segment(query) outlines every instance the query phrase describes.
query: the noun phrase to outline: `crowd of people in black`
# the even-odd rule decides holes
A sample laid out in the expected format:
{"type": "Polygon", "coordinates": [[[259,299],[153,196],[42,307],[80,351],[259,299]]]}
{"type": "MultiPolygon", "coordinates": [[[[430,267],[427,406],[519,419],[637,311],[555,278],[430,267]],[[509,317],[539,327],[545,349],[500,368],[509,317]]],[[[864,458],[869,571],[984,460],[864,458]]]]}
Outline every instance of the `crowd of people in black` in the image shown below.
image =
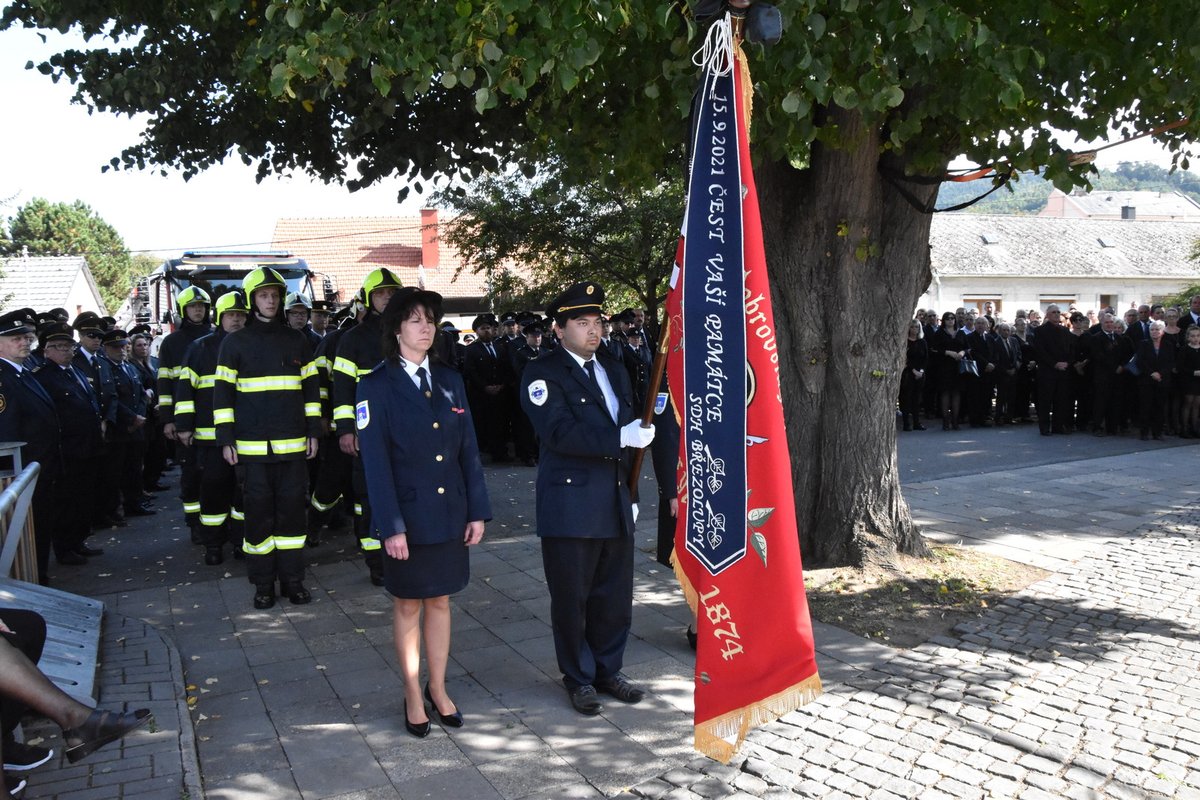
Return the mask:
{"type": "Polygon", "coordinates": [[[1143,440],[1171,435],[1200,438],[1200,295],[1195,295],[1186,310],[1145,303],[1120,315],[1111,307],[1089,317],[1072,307],[1065,315],[1058,305],[1047,305],[1044,317],[1038,310],[1017,311],[1011,323],[994,315],[991,302],[980,312],[975,308],[962,308],[939,315],[935,310],[918,309],[907,329],[905,358],[897,409],[903,431],[926,430],[925,421],[940,420],[942,430],[958,430],[963,422],[977,428],[1037,421],[1042,436],[1088,430],[1095,436],[1122,435],[1137,430],[1143,440]]]}

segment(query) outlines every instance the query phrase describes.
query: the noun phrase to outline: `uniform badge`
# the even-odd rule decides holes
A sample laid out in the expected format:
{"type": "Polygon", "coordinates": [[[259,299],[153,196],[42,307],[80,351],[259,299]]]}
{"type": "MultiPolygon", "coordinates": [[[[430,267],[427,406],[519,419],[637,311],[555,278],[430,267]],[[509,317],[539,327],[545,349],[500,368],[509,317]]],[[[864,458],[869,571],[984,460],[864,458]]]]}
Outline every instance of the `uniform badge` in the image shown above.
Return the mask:
{"type": "Polygon", "coordinates": [[[356,408],[356,428],[359,430],[365,429],[369,424],[370,420],[369,402],[365,400],[357,403],[356,408]]]}
{"type": "Polygon", "coordinates": [[[666,392],[656,394],[654,410],[655,415],[661,415],[666,408],[668,396],[666,392]]]}
{"type": "Polygon", "coordinates": [[[7,404],[6,398],[0,393],[0,413],[2,413],[6,410],[7,404]]]}
{"type": "Polygon", "coordinates": [[[546,382],[541,378],[530,383],[528,387],[528,394],[531,403],[539,407],[545,404],[548,397],[548,388],[546,382]]]}

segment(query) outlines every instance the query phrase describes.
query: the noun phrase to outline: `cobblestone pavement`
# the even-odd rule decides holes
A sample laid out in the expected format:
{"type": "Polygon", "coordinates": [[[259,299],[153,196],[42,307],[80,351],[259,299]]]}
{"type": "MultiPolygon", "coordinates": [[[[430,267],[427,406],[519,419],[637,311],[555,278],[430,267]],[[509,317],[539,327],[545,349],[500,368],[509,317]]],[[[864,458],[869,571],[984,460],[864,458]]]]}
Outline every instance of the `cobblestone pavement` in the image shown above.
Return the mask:
{"type": "MultiPolygon", "coordinates": [[[[497,517],[472,559],[472,586],[455,598],[450,689],[467,716],[467,728],[418,740],[404,735],[387,597],[369,585],[347,534],[308,552],[314,604],[255,612],[240,564],[206,569],[173,510],[98,537],[107,553],[88,567],[55,571],[56,586],[106,600],[100,701],[149,704],[159,724],[74,766],[33,772],[27,797],[227,800],[419,798],[780,797],[1200,797],[1200,683],[1197,679],[1200,569],[1195,499],[1200,488],[1200,447],[1171,447],[1139,453],[1100,452],[1088,459],[1015,471],[990,458],[992,473],[920,478],[905,488],[915,515],[933,538],[951,538],[1030,561],[1046,558],[1056,573],[950,637],[902,652],[818,623],[815,636],[826,694],[809,706],[751,734],[744,756],[727,766],[696,757],[691,747],[691,655],[681,634],[689,614],[670,572],[653,561],[653,509],[644,509],[635,577],[635,617],[626,670],[652,691],[637,707],[608,702],[603,716],[586,720],[570,710],[557,679],[539,551],[531,526],[532,469],[487,469],[497,517]],[[1036,506],[1054,513],[1037,516],[1040,529],[1020,526],[1036,506]],[[992,510],[1022,505],[1007,524],[992,510]]],[[[36,727],[32,733],[56,744],[56,732],[36,727]]],[[[930,437],[921,447],[944,447],[930,437]]]]}
{"type": "Polygon", "coordinates": [[[1083,798],[1200,797],[1200,511],[1193,507],[1147,525],[1133,541],[1104,548],[996,607],[982,619],[957,627],[956,635],[896,653],[834,684],[815,703],[751,734],[741,759],[726,767],[701,758],[632,789],[631,796],[677,800],[735,795],[819,798],[1083,798]]]}

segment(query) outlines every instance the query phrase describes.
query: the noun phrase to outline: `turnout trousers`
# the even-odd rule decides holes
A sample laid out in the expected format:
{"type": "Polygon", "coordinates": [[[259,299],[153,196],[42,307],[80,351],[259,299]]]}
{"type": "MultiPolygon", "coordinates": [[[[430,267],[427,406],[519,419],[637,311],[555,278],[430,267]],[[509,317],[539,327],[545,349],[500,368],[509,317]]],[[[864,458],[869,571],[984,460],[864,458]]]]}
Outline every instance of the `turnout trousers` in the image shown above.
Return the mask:
{"type": "Polygon", "coordinates": [[[302,583],[304,575],[303,549],[306,542],[307,464],[304,458],[284,461],[243,461],[234,469],[240,478],[244,507],[244,525],[243,544],[249,581],[257,586],[269,586],[277,579],[285,585],[302,583]]]}
{"type": "Polygon", "coordinates": [[[193,454],[197,462],[201,479],[199,489],[199,515],[201,544],[207,547],[221,547],[227,542],[238,544],[242,541],[243,516],[241,508],[241,492],[236,480],[235,469],[224,460],[221,447],[214,445],[198,445],[193,447],[193,454]]]}

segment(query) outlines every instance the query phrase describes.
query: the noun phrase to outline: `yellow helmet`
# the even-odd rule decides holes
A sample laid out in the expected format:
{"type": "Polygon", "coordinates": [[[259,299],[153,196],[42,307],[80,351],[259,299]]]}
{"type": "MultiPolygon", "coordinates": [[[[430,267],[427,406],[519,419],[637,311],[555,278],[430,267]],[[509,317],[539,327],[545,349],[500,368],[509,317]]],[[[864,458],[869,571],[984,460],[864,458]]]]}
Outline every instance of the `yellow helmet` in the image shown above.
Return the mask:
{"type": "Polygon", "coordinates": [[[176,300],[180,315],[184,315],[186,306],[197,303],[202,303],[206,305],[210,305],[211,301],[210,297],[204,290],[197,286],[189,286],[177,295],[176,300]]]}
{"type": "Polygon", "coordinates": [[[369,305],[371,293],[377,289],[386,288],[400,289],[403,285],[399,278],[386,268],[381,267],[370,272],[364,279],[361,289],[361,293],[364,305],[369,305]]]}
{"type": "Polygon", "coordinates": [[[240,311],[249,314],[250,310],[245,295],[239,290],[232,290],[218,297],[214,307],[215,321],[217,325],[220,325],[221,317],[224,312],[231,311],[240,311]]]}
{"type": "Polygon", "coordinates": [[[243,290],[247,298],[251,298],[254,292],[262,288],[273,286],[279,286],[282,293],[286,294],[286,283],[279,273],[268,267],[259,267],[248,274],[243,281],[243,290]]]}

